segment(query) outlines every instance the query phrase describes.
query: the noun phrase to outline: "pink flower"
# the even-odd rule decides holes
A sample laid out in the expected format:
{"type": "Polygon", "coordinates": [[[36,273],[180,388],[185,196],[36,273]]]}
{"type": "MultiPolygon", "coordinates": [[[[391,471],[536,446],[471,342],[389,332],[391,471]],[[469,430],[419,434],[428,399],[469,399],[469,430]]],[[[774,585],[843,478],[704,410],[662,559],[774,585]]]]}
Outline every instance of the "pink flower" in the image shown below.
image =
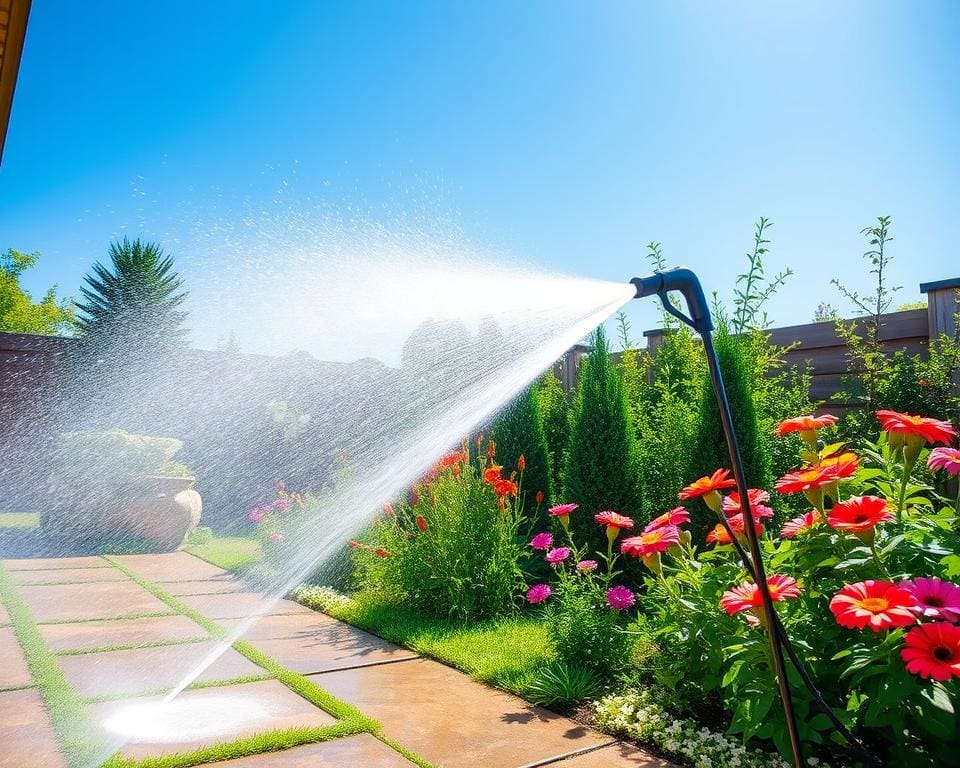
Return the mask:
{"type": "Polygon", "coordinates": [[[539,550],[549,550],[553,545],[553,537],[551,533],[547,532],[542,532],[535,535],[531,540],[529,545],[534,549],[539,550]]]}
{"type": "Polygon", "coordinates": [[[249,520],[254,523],[259,523],[263,520],[265,516],[265,512],[260,508],[254,508],[249,511],[248,516],[249,520]]]}
{"type": "Polygon", "coordinates": [[[633,592],[625,586],[618,585],[609,589],[606,596],[606,602],[612,608],[619,611],[625,611],[632,607],[635,603],[635,597],[633,592]]]}
{"type": "Polygon", "coordinates": [[[916,614],[923,618],[947,620],[956,623],[960,620],[960,586],[937,578],[929,578],[919,577],[912,580],[901,581],[898,586],[910,592],[917,601],[917,605],[911,608],[916,614]]]}
{"type": "Polygon", "coordinates": [[[568,516],[577,509],[579,505],[575,503],[568,503],[559,505],[549,508],[548,513],[549,515],[563,518],[568,516]]]}
{"type": "Polygon", "coordinates": [[[272,509],[276,511],[281,512],[286,511],[289,507],[290,503],[288,499],[284,498],[277,498],[271,505],[272,509]]]}
{"type": "Polygon", "coordinates": [[[927,461],[928,467],[933,470],[943,470],[952,475],[960,475],[960,450],[947,447],[937,447],[932,450],[929,455],[927,461]]]}
{"type": "Polygon", "coordinates": [[[277,532],[273,532],[270,536],[271,541],[275,543],[282,543],[285,539],[284,534],[277,532]]]}
{"type": "Polygon", "coordinates": [[[642,533],[648,533],[658,528],[670,526],[676,527],[690,521],[689,512],[682,506],[678,506],[665,513],[651,520],[644,529],[642,533]]]}
{"type": "Polygon", "coordinates": [[[285,488],[285,484],[283,480],[280,480],[276,482],[274,487],[277,492],[282,492],[285,488]]]}
{"type": "Polygon", "coordinates": [[[530,587],[526,594],[527,601],[532,604],[538,604],[547,600],[552,595],[552,588],[547,584],[537,584],[530,587]]]}
{"type": "Polygon", "coordinates": [[[578,571],[587,572],[592,571],[596,569],[598,565],[597,561],[586,559],[588,560],[583,560],[577,563],[576,567],[578,571]]]}
{"type": "Polygon", "coordinates": [[[545,556],[546,563],[557,564],[567,559],[571,553],[570,549],[565,547],[559,547],[548,551],[545,556]]]}
{"type": "Polygon", "coordinates": [[[794,538],[799,534],[805,532],[810,529],[821,520],[821,514],[816,510],[807,511],[804,515],[792,519],[783,525],[781,532],[781,537],[789,539],[794,538]]]}

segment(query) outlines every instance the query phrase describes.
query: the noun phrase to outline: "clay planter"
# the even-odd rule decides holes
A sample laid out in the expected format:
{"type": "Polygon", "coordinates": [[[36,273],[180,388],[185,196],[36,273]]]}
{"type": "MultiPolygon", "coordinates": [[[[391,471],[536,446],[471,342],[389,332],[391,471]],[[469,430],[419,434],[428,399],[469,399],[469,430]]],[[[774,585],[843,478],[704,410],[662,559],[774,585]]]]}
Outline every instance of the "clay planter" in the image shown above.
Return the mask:
{"type": "Polygon", "coordinates": [[[182,547],[187,537],[198,525],[202,510],[202,501],[198,492],[192,488],[195,477],[147,475],[131,476],[122,492],[117,494],[119,524],[125,532],[141,536],[153,543],[161,550],[170,551],[182,547]]]}

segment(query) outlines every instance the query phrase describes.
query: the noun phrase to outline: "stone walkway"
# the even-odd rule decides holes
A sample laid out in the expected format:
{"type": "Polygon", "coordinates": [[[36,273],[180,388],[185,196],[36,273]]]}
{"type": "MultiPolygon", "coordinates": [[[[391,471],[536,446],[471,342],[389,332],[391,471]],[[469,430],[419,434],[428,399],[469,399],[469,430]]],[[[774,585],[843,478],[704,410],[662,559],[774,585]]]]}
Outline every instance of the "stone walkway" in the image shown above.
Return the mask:
{"type": "MultiPolygon", "coordinates": [[[[321,742],[216,762],[224,768],[320,768],[413,765],[394,745],[439,768],[530,768],[555,764],[559,768],[668,768],[669,764],[574,722],[476,682],[457,671],[289,601],[281,599],[243,638],[254,648],[380,723],[383,731],[347,735],[321,742]]],[[[132,703],[149,702],[176,685],[217,646],[209,620],[230,631],[263,606],[263,598],[216,567],[180,551],[172,554],[116,557],[119,568],[103,557],[2,561],[42,640],[45,654],[52,654],[62,675],[85,702],[90,718],[102,725],[124,715],[132,703]],[[173,610],[178,603],[187,606],[192,616],[173,610]]],[[[180,731],[125,741],[120,748],[123,755],[133,759],[187,752],[268,732],[332,726],[337,720],[234,647],[206,667],[196,680],[206,685],[181,692],[176,701],[195,712],[211,714],[217,728],[180,731]]],[[[67,765],[42,696],[43,688],[34,681],[7,610],[0,604],[0,764],[10,768],[56,768],[67,765]]]]}

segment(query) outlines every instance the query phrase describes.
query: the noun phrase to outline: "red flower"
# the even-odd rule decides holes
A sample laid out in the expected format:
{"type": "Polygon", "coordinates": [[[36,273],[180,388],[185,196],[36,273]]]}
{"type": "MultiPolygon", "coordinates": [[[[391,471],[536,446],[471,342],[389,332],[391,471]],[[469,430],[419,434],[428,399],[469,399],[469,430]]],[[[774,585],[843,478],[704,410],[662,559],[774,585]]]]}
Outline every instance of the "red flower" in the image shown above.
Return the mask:
{"type": "Polygon", "coordinates": [[[366,549],[365,545],[364,545],[359,542],[355,540],[349,540],[349,547],[356,549],[366,549]]]}
{"type": "Polygon", "coordinates": [[[486,483],[494,484],[501,480],[501,474],[502,466],[491,464],[483,473],[483,478],[486,483]]]}
{"type": "Polygon", "coordinates": [[[658,528],[669,526],[677,526],[690,522],[690,517],[688,512],[683,506],[679,506],[651,520],[644,529],[642,533],[648,533],[658,528]]]}
{"type": "Polygon", "coordinates": [[[631,530],[634,526],[634,521],[629,517],[610,511],[604,511],[595,515],[595,521],[599,524],[608,528],[631,530]]]}
{"type": "Polygon", "coordinates": [[[831,466],[836,468],[837,474],[837,479],[846,479],[853,476],[856,472],[858,468],[859,458],[856,454],[848,451],[824,457],[820,460],[820,466],[831,466]]]}
{"type": "Polygon", "coordinates": [[[839,476],[837,466],[811,466],[787,473],[775,483],[776,490],[782,494],[788,494],[811,491],[836,482],[839,476]]]}
{"type": "Polygon", "coordinates": [[[385,514],[390,517],[395,517],[395,512],[391,504],[386,504],[383,509],[385,514]]]}
{"type": "Polygon", "coordinates": [[[836,504],[829,512],[827,523],[835,529],[855,534],[871,531],[878,524],[893,519],[886,500],[882,498],[873,496],[863,496],[851,498],[836,504]]]}
{"type": "Polygon", "coordinates": [[[837,623],[848,628],[860,629],[867,627],[876,632],[896,627],[907,626],[916,623],[915,610],[916,600],[910,592],[891,583],[882,581],[867,580],[865,581],[846,585],[831,599],[830,610],[835,616],[837,623]]]}
{"type": "Polygon", "coordinates": [[[729,478],[730,470],[726,469],[719,469],[709,476],[702,477],[682,489],[678,495],[681,500],[687,500],[698,497],[727,488],[735,487],[736,484],[734,480],[729,478]]]}
{"type": "Polygon", "coordinates": [[[957,435],[956,431],[950,423],[931,418],[927,418],[889,410],[879,410],[876,414],[884,431],[892,436],[897,435],[907,442],[949,443],[957,435]]]}
{"type": "Polygon", "coordinates": [[[525,469],[526,464],[524,455],[522,454],[518,457],[517,466],[518,471],[523,472],[525,469]]]}
{"type": "Polygon", "coordinates": [[[510,480],[501,479],[494,482],[494,489],[496,494],[501,497],[506,496],[516,496],[518,491],[518,487],[516,483],[510,480]]]}
{"type": "Polygon", "coordinates": [[[535,501],[537,505],[541,504],[542,503],[544,499],[544,495],[542,490],[538,490],[535,495],[535,501]]]}
{"type": "Polygon", "coordinates": [[[834,425],[838,419],[832,415],[827,414],[819,417],[811,415],[792,418],[782,421],[777,427],[775,432],[777,436],[782,436],[794,432],[815,432],[824,427],[834,425]]]}
{"type": "MultiPolygon", "coordinates": [[[[758,587],[755,583],[748,580],[739,585],[734,587],[723,594],[720,604],[729,615],[748,610],[762,609],[763,605],[761,594],[758,587]]],[[[788,576],[774,574],[767,577],[767,585],[772,601],[779,602],[789,598],[794,598],[800,596],[800,589],[795,579],[788,576]]]]}
{"type": "Polygon", "coordinates": [[[679,529],[675,526],[664,526],[634,537],[624,539],[621,543],[621,552],[636,557],[646,557],[653,554],[664,552],[672,546],[680,544],[679,529]]]}
{"type": "Polygon", "coordinates": [[[383,558],[389,557],[390,553],[384,547],[379,547],[374,550],[374,554],[378,557],[383,558]]]}
{"type": "Polygon", "coordinates": [[[493,440],[489,440],[487,446],[487,456],[492,459],[495,455],[496,451],[495,443],[493,440]]]}
{"type": "Polygon", "coordinates": [[[421,515],[416,515],[416,522],[418,527],[422,532],[426,532],[428,530],[428,526],[425,518],[421,515]]]}
{"type": "Polygon", "coordinates": [[[906,670],[925,679],[932,678],[941,681],[946,681],[953,677],[960,677],[960,628],[945,621],[917,626],[910,630],[904,638],[904,647],[901,651],[901,658],[906,663],[906,670]]]}
{"type": "Polygon", "coordinates": [[[821,514],[816,510],[811,510],[801,516],[795,518],[784,524],[780,535],[784,538],[792,539],[797,535],[808,530],[818,523],[821,519],[821,514]]]}
{"type": "MultiPolygon", "coordinates": [[[[732,541],[723,524],[717,524],[712,531],[707,534],[706,541],[722,545],[731,544],[732,541]]],[[[738,514],[728,518],[727,522],[736,537],[743,538],[745,531],[745,522],[742,514],[738,514]]],[[[754,521],[754,530],[758,536],[764,532],[764,528],[757,518],[754,521]]]]}

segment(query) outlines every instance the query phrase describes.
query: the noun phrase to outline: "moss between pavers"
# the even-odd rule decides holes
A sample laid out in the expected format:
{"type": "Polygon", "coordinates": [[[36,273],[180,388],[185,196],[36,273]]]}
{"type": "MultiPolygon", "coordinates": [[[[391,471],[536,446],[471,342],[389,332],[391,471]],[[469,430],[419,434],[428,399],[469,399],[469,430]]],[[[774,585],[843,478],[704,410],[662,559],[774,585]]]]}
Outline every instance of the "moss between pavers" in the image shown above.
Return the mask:
{"type": "MultiPolygon", "coordinates": [[[[86,704],[98,704],[113,701],[134,699],[166,695],[175,689],[175,685],[141,690],[132,693],[124,692],[100,694],[82,698],[86,704]]],[[[275,679],[272,675],[265,673],[263,674],[251,674],[218,680],[196,681],[184,687],[184,691],[233,686],[248,683],[260,682],[275,679]]]]}
{"type": "Polygon", "coordinates": [[[212,639],[207,635],[198,635],[196,636],[172,640],[161,640],[138,642],[89,647],[68,648],[53,652],[57,656],[71,656],[118,651],[131,650],[192,644],[208,641],[212,639]]]}
{"type": "MultiPolygon", "coordinates": [[[[101,768],[188,768],[206,763],[286,749],[293,747],[366,732],[370,733],[422,768],[433,768],[430,764],[383,735],[377,721],[362,714],[358,709],[336,698],[303,676],[288,669],[243,641],[234,642],[233,648],[265,670],[265,675],[194,683],[188,689],[233,685],[269,679],[276,679],[319,708],[338,718],[339,722],[323,727],[285,729],[252,736],[187,752],[142,759],[127,758],[117,754],[106,758],[109,746],[87,710],[87,704],[110,700],[111,696],[82,699],[65,679],[53,653],[48,650],[25,602],[20,596],[14,583],[0,562],[0,602],[6,606],[17,638],[23,650],[35,684],[45,702],[61,747],[72,768],[87,768],[106,756],[101,768]]],[[[204,628],[214,637],[222,639],[229,636],[225,628],[182,603],[174,597],[121,564],[107,558],[109,563],[174,610],[154,615],[186,615],[204,628]]],[[[140,693],[139,696],[165,694],[169,689],[140,693]]],[[[140,618],[144,616],[131,614],[120,618],[140,618]]],[[[132,698],[128,693],[114,698],[132,698]]]]}
{"type": "Polygon", "coordinates": [[[114,616],[98,617],[82,619],[50,620],[34,621],[35,624],[43,626],[49,625],[72,624],[89,623],[150,618],[166,617],[178,615],[176,611],[170,610],[168,611],[142,612],[135,612],[114,616]]]}

